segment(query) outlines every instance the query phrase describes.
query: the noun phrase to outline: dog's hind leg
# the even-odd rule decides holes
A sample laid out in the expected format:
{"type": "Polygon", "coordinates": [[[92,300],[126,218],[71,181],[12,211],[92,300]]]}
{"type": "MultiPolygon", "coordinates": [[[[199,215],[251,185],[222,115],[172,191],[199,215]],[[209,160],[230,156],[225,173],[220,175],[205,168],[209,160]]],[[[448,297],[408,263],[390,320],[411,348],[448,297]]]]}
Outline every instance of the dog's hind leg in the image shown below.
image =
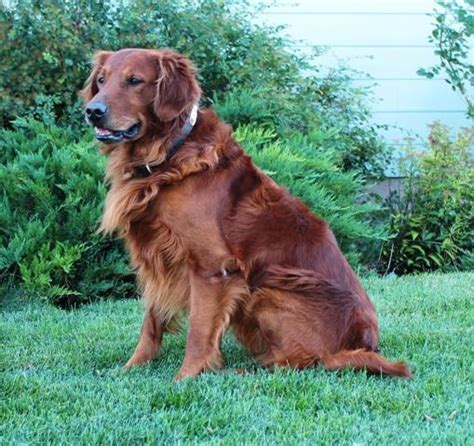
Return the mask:
{"type": "Polygon", "coordinates": [[[410,377],[410,370],[404,363],[388,361],[375,352],[378,345],[378,332],[376,316],[372,306],[361,296],[353,291],[340,288],[329,281],[310,271],[278,267],[271,269],[256,291],[252,295],[239,328],[236,332],[239,338],[259,360],[265,366],[300,368],[309,367],[321,363],[328,369],[333,370],[349,367],[357,370],[365,369],[371,373],[406,377],[410,377]]]}
{"type": "Polygon", "coordinates": [[[132,356],[125,365],[124,367],[127,368],[146,363],[152,361],[156,356],[160,347],[164,330],[165,328],[164,323],[154,314],[153,307],[150,307],[147,311],[144,318],[138,343],[132,356]]]}

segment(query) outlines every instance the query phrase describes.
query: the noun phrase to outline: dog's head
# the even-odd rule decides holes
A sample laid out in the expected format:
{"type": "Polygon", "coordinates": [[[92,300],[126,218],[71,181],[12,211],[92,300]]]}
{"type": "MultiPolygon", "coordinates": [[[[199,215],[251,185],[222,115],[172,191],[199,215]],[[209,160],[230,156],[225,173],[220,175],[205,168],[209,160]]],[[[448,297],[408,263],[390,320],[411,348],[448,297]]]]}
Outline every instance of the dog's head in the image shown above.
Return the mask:
{"type": "Polygon", "coordinates": [[[136,140],[158,128],[158,124],[172,121],[188,111],[199,100],[201,91],[196,79],[195,72],[189,60],[178,54],[168,50],[124,49],[116,52],[100,51],[95,56],[93,70],[81,94],[86,102],[85,111],[87,121],[95,127],[97,139],[104,143],[117,143],[136,140]]]}

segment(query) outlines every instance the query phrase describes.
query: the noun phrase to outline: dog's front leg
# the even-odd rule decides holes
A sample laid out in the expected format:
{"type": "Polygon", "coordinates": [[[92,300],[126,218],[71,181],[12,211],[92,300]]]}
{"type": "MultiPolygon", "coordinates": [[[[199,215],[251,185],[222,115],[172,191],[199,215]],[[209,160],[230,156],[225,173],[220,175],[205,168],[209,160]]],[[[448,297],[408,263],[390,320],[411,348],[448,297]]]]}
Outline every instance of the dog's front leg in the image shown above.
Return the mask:
{"type": "Polygon", "coordinates": [[[232,305],[227,305],[232,296],[230,283],[226,283],[226,277],[217,275],[210,276],[204,276],[192,273],[190,279],[191,288],[190,303],[190,321],[187,339],[185,356],[183,364],[175,380],[179,380],[189,377],[193,377],[206,370],[221,368],[223,360],[220,350],[220,340],[229,322],[232,305]]]}
{"type": "Polygon", "coordinates": [[[145,315],[142,326],[139,340],[133,355],[124,366],[125,368],[129,368],[152,361],[156,356],[160,347],[164,330],[164,325],[160,318],[154,314],[153,308],[149,308],[145,315]]]}

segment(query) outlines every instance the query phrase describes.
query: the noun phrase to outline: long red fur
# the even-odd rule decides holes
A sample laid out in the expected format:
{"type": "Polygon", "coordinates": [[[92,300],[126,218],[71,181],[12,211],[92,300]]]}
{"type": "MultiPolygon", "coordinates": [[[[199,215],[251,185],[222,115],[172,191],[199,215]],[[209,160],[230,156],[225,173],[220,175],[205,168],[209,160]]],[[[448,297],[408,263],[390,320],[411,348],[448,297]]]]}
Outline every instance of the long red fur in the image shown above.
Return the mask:
{"type": "Polygon", "coordinates": [[[125,239],[143,293],[146,309],[142,330],[136,350],[125,366],[129,367],[152,360],[158,354],[163,333],[175,329],[183,312],[189,314],[190,322],[185,357],[176,379],[194,376],[205,370],[219,368],[223,363],[219,341],[230,326],[236,336],[264,366],[310,367],[320,363],[330,370],[349,367],[383,375],[408,377],[412,374],[405,364],[391,362],[378,355],[378,323],[373,305],[341,252],[327,223],[311,213],[306,206],[258,169],[233,137],[231,127],[220,121],[211,109],[200,109],[196,125],[178,152],[167,162],[166,155],[171,143],[177,136],[193,105],[199,100],[200,90],[192,65],[185,57],[167,50],[146,50],[129,49],[116,52],[99,52],[95,59],[95,67],[83,92],[86,101],[106,101],[108,112],[104,127],[125,129],[135,122],[142,123],[142,130],[135,140],[101,146],[108,159],[107,178],[110,182],[101,228],[105,232],[116,232],[125,239]],[[147,163],[155,165],[153,173],[148,176],[136,175],[136,168],[147,163]],[[129,87],[123,78],[131,74],[144,80],[138,87],[129,87]],[[105,82],[96,83],[100,73],[105,82]]]}
{"type": "Polygon", "coordinates": [[[347,351],[349,350],[342,350],[334,354],[323,357],[322,362],[325,368],[329,370],[334,370],[346,368],[348,367],[357,370],[366,370],[373,374],[381,374],[391,376],[397,376],[407,378],[411,378],[411,373],[408,367],[402,362],[391,362],[374,352],[359,350],[347,351]]]}

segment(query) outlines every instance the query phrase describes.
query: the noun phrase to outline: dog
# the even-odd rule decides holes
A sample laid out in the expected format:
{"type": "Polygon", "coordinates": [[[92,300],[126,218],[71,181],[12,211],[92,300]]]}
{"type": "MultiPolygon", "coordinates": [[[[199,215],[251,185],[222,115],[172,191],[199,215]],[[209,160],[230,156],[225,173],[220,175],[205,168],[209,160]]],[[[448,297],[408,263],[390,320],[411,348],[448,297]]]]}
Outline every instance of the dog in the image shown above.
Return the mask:
{"type": "Polygon", "coordinates": [[[106,177],[110,184],[100,229],[105,233],[117,233],[125,240],[144,297],[145,315],[136,350],[126,364],[127,368],[151,361],[157,356],[164,333],[175,330],[183,313],[190,313],[184,361],[175,379],[194,377],[204,371],[219,369],[223,364],[220,342],[226,330],[232,328],[236,337],[263,366],[303,368],[320,364],[330,370],[346,368],[364,369],[371,373],[409,378],[412,374],[404,362],[391,362],[378,354],[378,323],[374,307],[342,253],[327,223],[311,213],[305,205],[259,170],[233,137],[231,127],[220,120],[212,109],[198,109],[201,92],[193,66],[187,58],[170,50],[124,49],[115,52],[99,51],[94,58],[94,68],[82,91],[87,121],[93,126],[102,151],[108,158],[106,177]]]}

